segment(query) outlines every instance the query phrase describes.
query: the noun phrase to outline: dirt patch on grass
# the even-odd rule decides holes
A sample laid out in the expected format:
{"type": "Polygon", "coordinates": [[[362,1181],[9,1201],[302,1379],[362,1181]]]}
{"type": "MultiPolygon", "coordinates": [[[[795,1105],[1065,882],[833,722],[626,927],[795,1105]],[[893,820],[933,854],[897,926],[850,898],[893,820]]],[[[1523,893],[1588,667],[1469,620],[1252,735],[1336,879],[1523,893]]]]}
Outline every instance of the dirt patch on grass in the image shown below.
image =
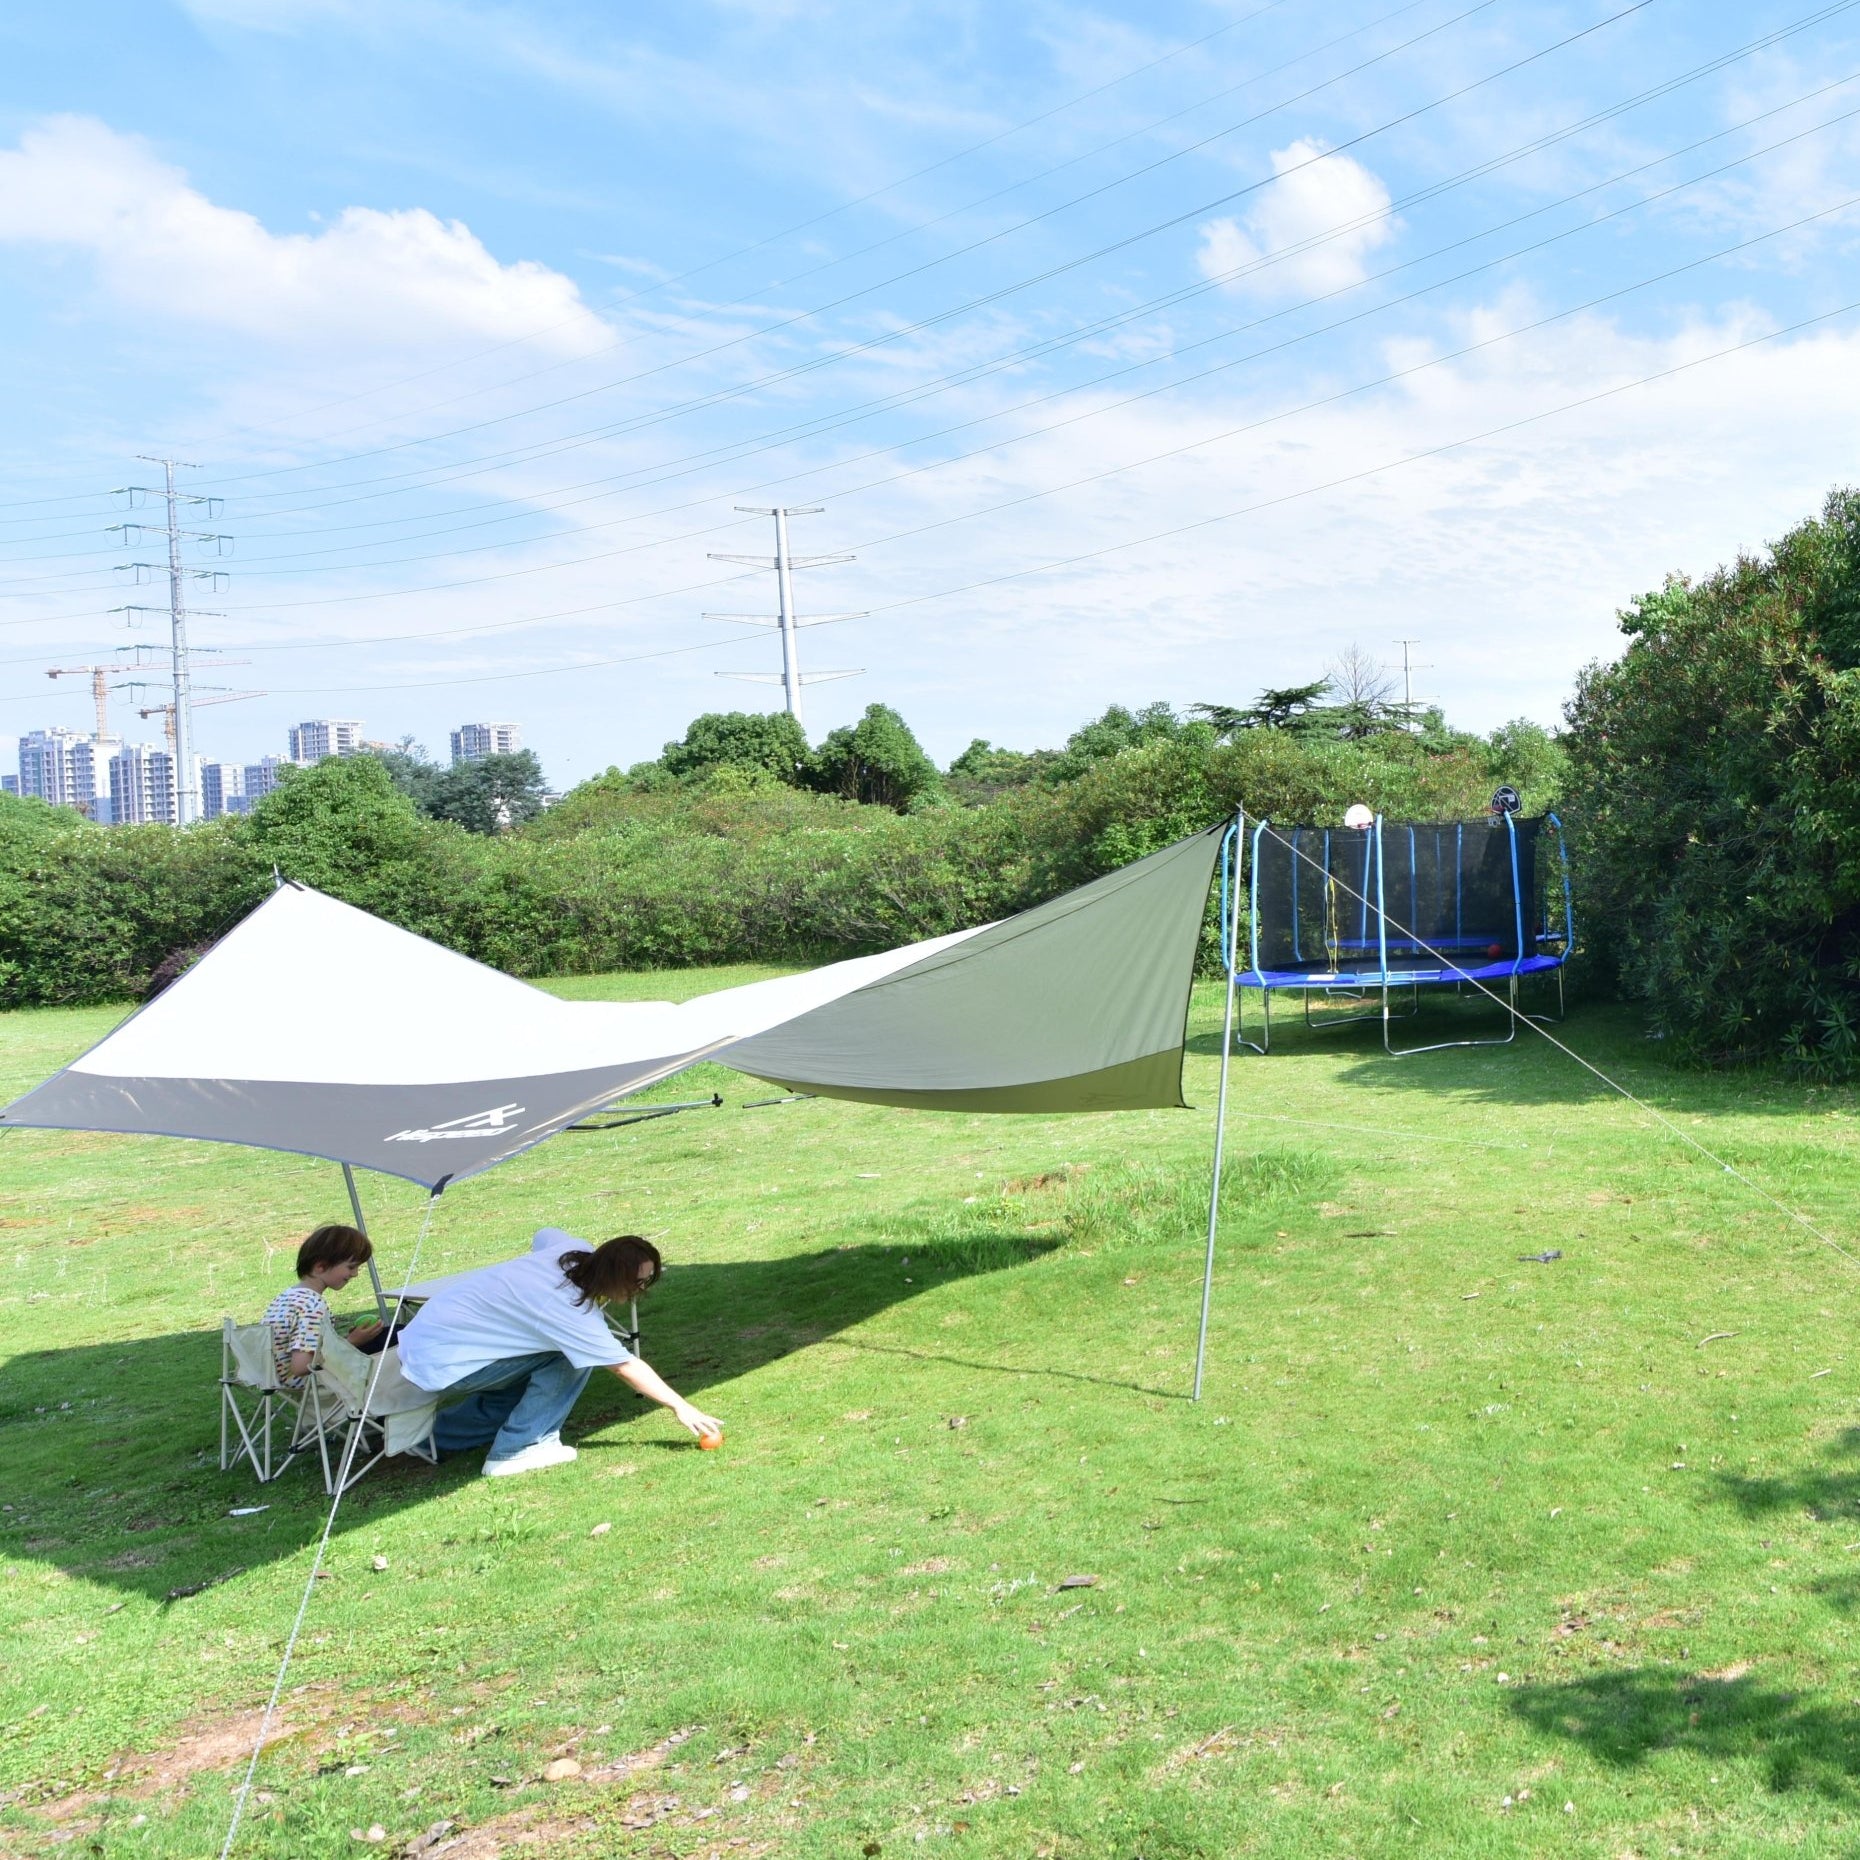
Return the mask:
{"type": "Polygon", "coordinates": [[[589,1817],[539,1819],[540,1809],[526,1809],[513,1812],[429,1845],[415,1844],[399,1851],[417,1853],[420,1860],[495,1860],[512,1851],[542,1855],[564,1852],[581,1845],[598,1830],[595,1821],[589,1817]]]}
{"type": "Polygon", "coordinates": [[[1022,1196],[1034,1193],[1049,1192],[1065,1188],[1088,1171],[1090,1165],[1066,1165],[1031,1177],[1011,1180],[1004,1184],[1001,1193],[1005,1196],[1022,1196]]]}
{"type": "MultiPolygon", "coordinates": [[[[171,1742],[151,1752],[124,1754],[103,1771],[99,1786],[86,1786],[38,1804],[38,1813],[63,1823],[101,1807],[112,1795],[142,1799],[171,1795],[201,1772],[230,1770],[249,1758],[263,1722],[263,1712],[254,1710],[215,1720],[195,1719],[182,1724],[171,1742]]],[[[267,1751],[302,1734],[330,1715],[318,1700],[307,1694],[293,1699],[275,1715],[266,1740],[267,1751]]]]}
{"type": "Polygon", "coordinates": [[[611,1785],[626,1781],[660,1767],[671,1752],[688,1741],[702,1727],[690,1726],[677,1730],[647,1749],[585,1770],[579,1780],[584,1783],[611,1785]]]}
{"type": "Polygon", "coordinates": [[[108,1570],[121,1571],[154,1567],[166,1559],[164,1553],[133,1549],[120,1553],[101,1562],[97,1567],[108,1570]]]}

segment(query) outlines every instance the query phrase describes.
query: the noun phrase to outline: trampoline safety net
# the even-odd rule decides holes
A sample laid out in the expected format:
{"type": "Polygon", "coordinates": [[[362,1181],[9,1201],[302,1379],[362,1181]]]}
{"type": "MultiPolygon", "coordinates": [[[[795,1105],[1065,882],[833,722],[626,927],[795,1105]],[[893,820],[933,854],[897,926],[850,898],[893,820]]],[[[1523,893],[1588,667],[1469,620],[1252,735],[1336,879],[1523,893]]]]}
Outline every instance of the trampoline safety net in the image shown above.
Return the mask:
{"type": "Polygon", "coordinates": [[[1256,826],[1251,838],[1251,972],[1272,979],[1370,971],[1439,965],[1441,957],[1472,972],[1513,965],[1548,966],[1565,952],[1546,948],[1563,940],[1547,930],[1537,870],[1541,820],[1511,817],[1466,823],[1402,824],[1377,821],[1372,829],[1256,826]]]}

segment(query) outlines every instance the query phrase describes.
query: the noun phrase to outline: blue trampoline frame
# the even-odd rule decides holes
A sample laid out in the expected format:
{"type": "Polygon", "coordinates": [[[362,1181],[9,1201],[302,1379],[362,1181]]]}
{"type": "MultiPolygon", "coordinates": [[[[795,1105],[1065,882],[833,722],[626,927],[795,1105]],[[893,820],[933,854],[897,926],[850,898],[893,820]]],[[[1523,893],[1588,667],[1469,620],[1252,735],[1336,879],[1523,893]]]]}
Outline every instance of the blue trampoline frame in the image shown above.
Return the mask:
{"type": "MultiPolygon", "coordinates": [[[[1553,812],[1542,817],[1556,838],[1562,905],[1560,926],[1547,909],[1542,927],[1527,935],[1515,820],[1502,816],[1510,847],[1516,957],[1461,966],[1452,956],[1453,948],[1486,947],[1483,939],[1458,936],[1430,945],[1396,920],[1393,937],[1386,905],[1384,831],[1416,833],[1415,825],[1391,826],[1378,814],[1368,830],[1362,892],[1347,887],[1360,901],[1359,936],[1349,940],[1364,959],[1339,965],[1329,950],[1326,965],[1264,970],[1259,963],[1258,844],[1272,826],[1264,817],[1250,823],[1241,809],[1224,838],[1220,863],[1222,944],[1230,985],[1241,992],[1236,1002],[1235,1043],[1263,1056],[1270,1048],[1273,991],[1297,991],[1302,995],[1306,1024],[1317,1030],[1380,1018],[1385,1050],[1394,1057],[1455,1047],[1510,1044],[1515,1038],[1519,1017],[1555,1022],[1563,1016],[1563,968],[1574,945],[1573,897],[1567,848],[1561,821],[1553,812]],[[1508,1022],[1503,1036],[1398,1047],[1391,1037],[1392,1021],[1418,1012],[1422,987],[1482,985],[1504,982],[1508,1022]],[[1557,1013],[1528,1015],[1520,1006],[1520,983],[1525,976],[1554,973],[1557,981],[1557,1013]],[[1313,1021],[1310,1010],[1313,991],[1323,998],[1348,997],[1358,1005],[1379,992],[1379,1009],[1313,1021]],[[1261,1038],[1253,1040],[1244,1033],[1243,991],[1258,990],[1262,1009],[1261,1038]],[[1247,879],[1248,967],[1239,967],[1238,909],[1243,868],[1247,879]],[[1409,989],[1413,1005],[1401,1017],[1393,1010],[1391,990],[1409,989]]],[[[1329,879],[1333,833],[1322,829],[1321,858],[1303,852],[1292,840],[1294,894],[1301,862],[1307,860],[1329,879]]],[[[1454,860],[1457,919],[1463,867],[1454,860]]],[[[1408,915],[1420,915],[1412,899],[1408,915]]],[[[1466,825],[1453,828],[1463,838],[1466,825]]]]}

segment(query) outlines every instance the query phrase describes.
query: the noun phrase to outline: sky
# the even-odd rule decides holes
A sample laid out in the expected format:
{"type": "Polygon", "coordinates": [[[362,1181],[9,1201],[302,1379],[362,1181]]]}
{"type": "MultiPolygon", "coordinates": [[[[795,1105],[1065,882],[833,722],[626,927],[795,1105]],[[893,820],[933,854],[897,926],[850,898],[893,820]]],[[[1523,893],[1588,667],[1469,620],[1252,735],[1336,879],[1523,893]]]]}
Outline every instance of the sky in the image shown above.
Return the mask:
{"type": "Polygon", "coordinates": [[[1780,535],[1860,470],[1860,0],[1152,0],[1144,7],[701,0],[663,8],[459,0],[101,0],[0,15],[0,728],[89,727],[89,682],[48,668],[122,664],[113,727],[156,741],[166,615],[158,536],[137,529],[164,456],[181,460],[196,646],[199,750],[230,762],[283,753],[288,724],[333,715],[439,755],[461,720],[515,720],[557,787],[654,755],[700,711],[779,707],[775,635],[722,615],[773,615],[775,576],[714,555],[770,555],[778,503],[799,553],[853,557],[796,574],[806,670],[806,718],[814,738],[885,702],[946,762],[973,739],[1049,747],[1111,703],[1244,703],[1262,688],[1308,682],[1350,648],[1399,667],[1461,727],[1557,720],[1580,667],[1621,647],[1616,611],[1674,571],[1697,576],[1780,535]]]}

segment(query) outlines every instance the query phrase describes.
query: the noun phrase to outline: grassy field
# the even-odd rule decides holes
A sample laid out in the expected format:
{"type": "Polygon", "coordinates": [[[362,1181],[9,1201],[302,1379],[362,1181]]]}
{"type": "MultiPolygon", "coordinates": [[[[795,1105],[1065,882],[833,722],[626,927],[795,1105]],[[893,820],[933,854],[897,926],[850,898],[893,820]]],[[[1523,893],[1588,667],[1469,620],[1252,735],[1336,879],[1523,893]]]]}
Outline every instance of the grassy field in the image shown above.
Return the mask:
{"type": "MultiPolygon", "coordinates": [[[[1860,1447],[1851,1344],[1860,1273],[1540,1042],[1388,1061],[1362,1030],[1287,1036],[1282,1053],[1238,1063],[1207,1399],[1189,1403],[1219,1000],[1197,999],[1187,1112],[1070,1119],[937,1117],[819,1101],[741,1110],[770,1089],[713,1069],[665,1090],[722,1089],[729,1106],[601,1135],[569,1135],[442,1198],[421,1272],[509,1256],[538,1224],[653,1234],[671,1265],[645,1310],[649,1359],[728,1424],[726,1449],[709,1454],[606,1378],[569,1426],[579,1463],[525,1480],[480,1481],[476,1458],[383,1468],[345,1501],[239,1852],[280,1857],[423,1849],[456,1860],[512,1855],[1514,1856],[1851,1855],[1860,1786],[1860,1447]]],[[[309,1224],[346,1213],[334,1166],[202,1145],[15,1132],[0,1138],[0,1567],[0,1854],[217,1854],[235,1777],[309,1568],[325,1505],[305,1465],[266,1490],[217,1468],[218,1320],[261,1310],[309,1224]]],[[[1852,1093],[1674,1073],[1623,1017],[1591,1010],[1563,1029],[1569,1041],[1847,1244],[1860,1169],[1852,1093]]],[[[0,1018],[0,1089],[22,1089],[102,1033],[111,1011],[0,1018]]],[[[422,1212],[416,1190],[364,1178],[386,1270],[403,1266],[422,1212]]],[[[741,973],[563,983],[577,997],[695,993],[741,973]]]]}

